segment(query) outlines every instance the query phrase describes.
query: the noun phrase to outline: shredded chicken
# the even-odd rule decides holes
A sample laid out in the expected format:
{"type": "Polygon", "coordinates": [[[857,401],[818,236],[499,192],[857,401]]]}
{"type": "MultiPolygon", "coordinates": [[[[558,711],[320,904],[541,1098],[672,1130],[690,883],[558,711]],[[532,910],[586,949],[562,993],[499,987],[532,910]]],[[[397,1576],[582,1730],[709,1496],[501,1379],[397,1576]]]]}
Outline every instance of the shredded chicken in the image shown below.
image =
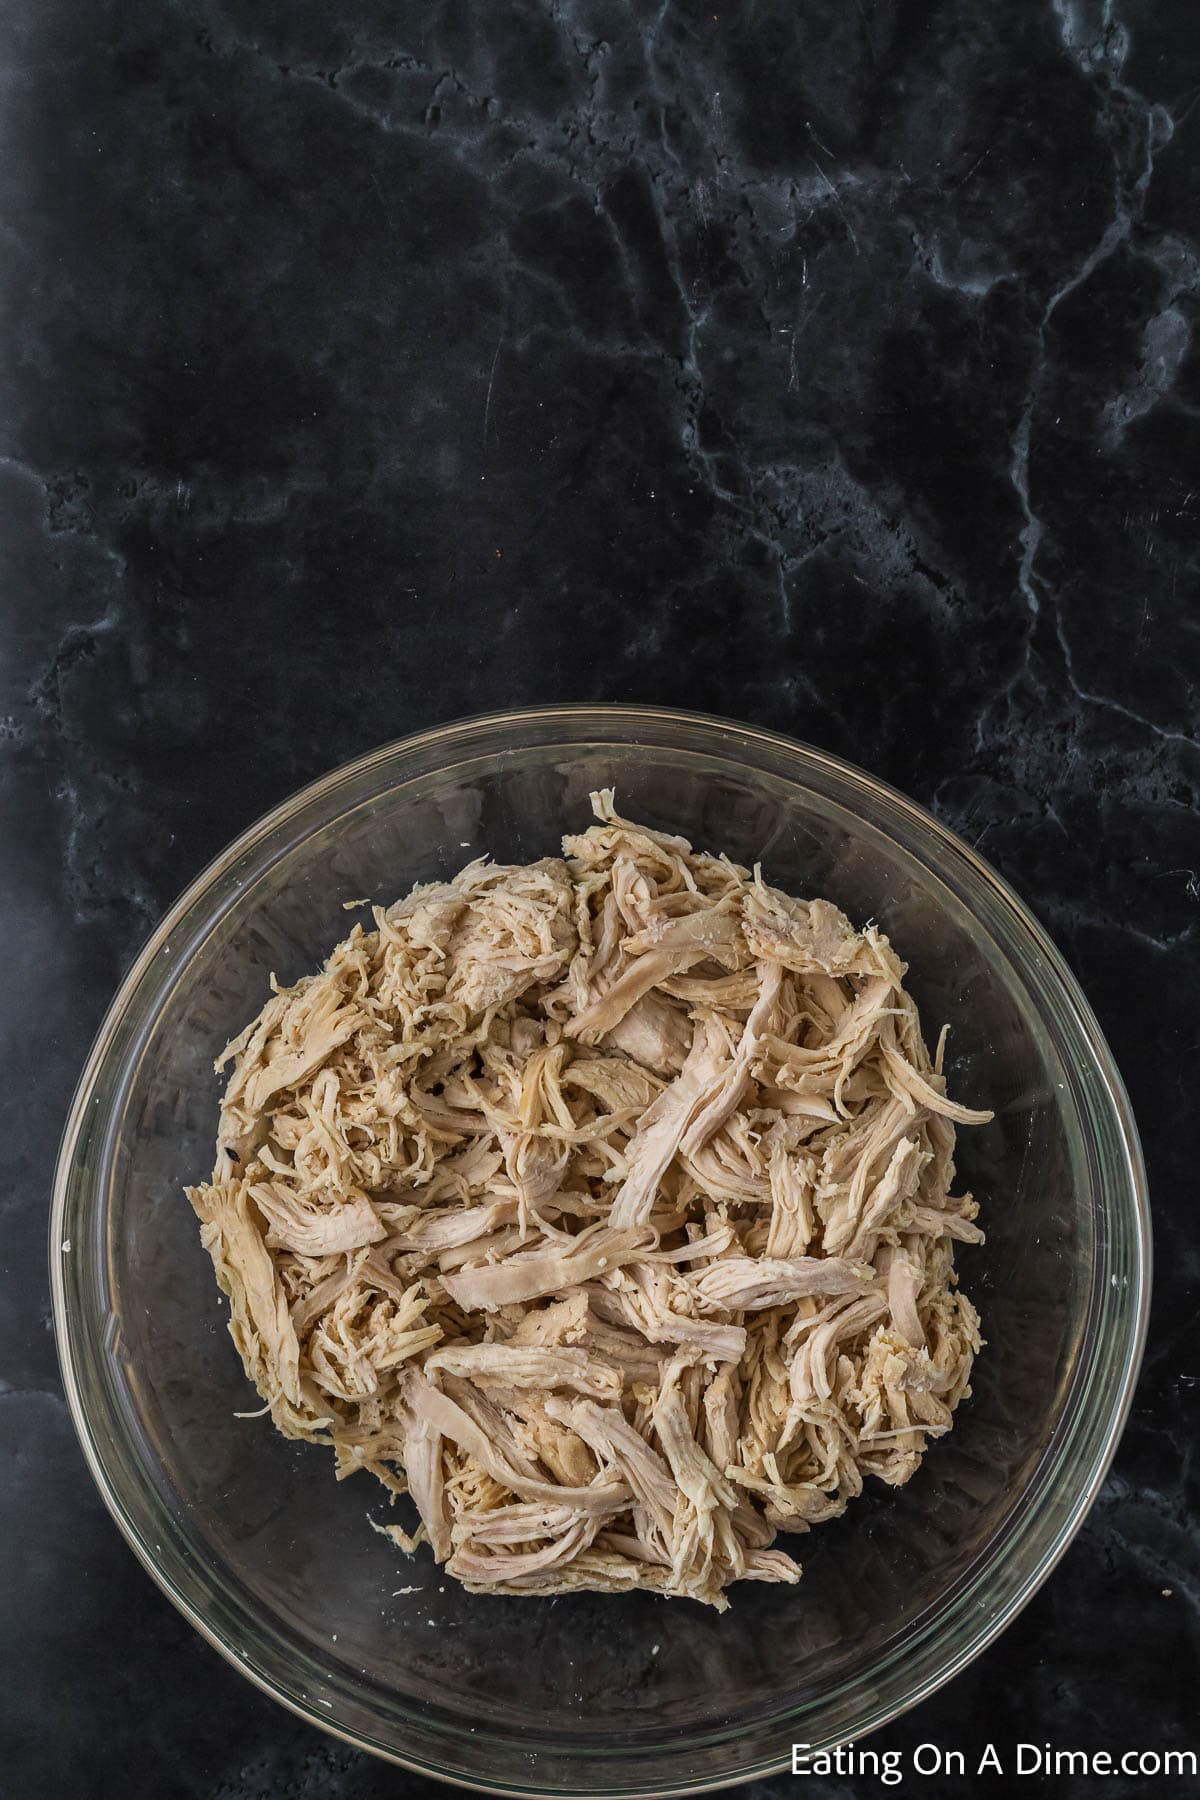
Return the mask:
{"type": "Polygon", "coordinates": [[[274,995],[217,1064],[231,1063],[212,1182],[188,1190],[231,1312],[231,1335],[280,1431],[333,1446],[339,1479],[365,1468],[417,1505],[420,1530],[386,1529],[406,1551],[421,1541],[468,1589],[525,1594],[644,1588],[724,1606],[734,1580],[797,1581],[800,1567],[772,1541],[840,1513],[869,1475],[904,1483],[968,1391],[980,1321],[957,1285],[953,1244],[982,1241],[971,1196],[952,1197],[954,1126],[989,1119],[946,1098],[941,1043],[931,1059],[899,960],[878,929],[856,930],[830,902],[793,900],[745,869],[620,818],[609,789],[592,796],[597,825],[564,841],[564,858],[508,868],[476,861],[449,883],[421,888],[352,930],[319,972],[274,995]]]}

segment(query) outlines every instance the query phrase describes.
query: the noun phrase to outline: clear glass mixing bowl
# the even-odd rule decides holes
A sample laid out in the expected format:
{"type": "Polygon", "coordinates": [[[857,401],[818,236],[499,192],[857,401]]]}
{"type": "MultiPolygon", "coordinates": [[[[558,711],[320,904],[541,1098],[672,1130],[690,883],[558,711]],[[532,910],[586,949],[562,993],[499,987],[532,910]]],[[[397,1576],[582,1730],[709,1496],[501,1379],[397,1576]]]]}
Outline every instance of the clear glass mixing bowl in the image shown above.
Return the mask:
{"type": "Polygon", "coordinates": [[[710,719],[646,709],[553,708],[471,720],[391,745],[314,783],[244,834],[192,885],[147,944],[107,1016],[73,1102],[57,1174],[51,1248],[56,1323],[67,1392],[93,1473],[119,1525],[154,1578],[207,1638],[263,1688],[310,1721],[418,1770],[507,1793],[666,1795],[729,1783],[785,1766],[793,1740],[822,1746],[860,1737],[949,1678],[1001,1629],[1053,1567],[1095,1496],[1126,1415],[1146,1326],[1151,1248],[1143,1166],[1127,1098],[1091,1011],[1050,942],[994,871],[923,811],[861,772],[777,736],[710,719]],[[872,1489],[841,1519],[794,1543],[807,1569],[798,1589],[743,1585],[727,1614],[644,1595],[524,1599],[471,1596],[436,1571],[425,1549],[410,1563],[367,1523],[387,1515],[384,1493],[366,1476],[336,1485],[328,1451],[284,1442],[266,1420],[235,1417],[256,1403],[225,1330],[226,1313],[181,1186],[209,1171],[219,1089],[212,1058],[262,1003],[271,971],[287,982],[314,968],[346,929],[343,900],[394,897],[483,853],[514,862],[556,851],[561,832],[587,824],[589,789],[615,784],[622,810],[764,869],[785,890],[833,897],[855,920],[878,919],[911,965],[910,981],[929,1030],[951,1022],[951,1091],[996,1113],[992,1126],[959,1134],[961,1179],[981,1198],[988,1244],[958,1258],[987,1335],[972,1398],[905,1490],[872,1489]]]}

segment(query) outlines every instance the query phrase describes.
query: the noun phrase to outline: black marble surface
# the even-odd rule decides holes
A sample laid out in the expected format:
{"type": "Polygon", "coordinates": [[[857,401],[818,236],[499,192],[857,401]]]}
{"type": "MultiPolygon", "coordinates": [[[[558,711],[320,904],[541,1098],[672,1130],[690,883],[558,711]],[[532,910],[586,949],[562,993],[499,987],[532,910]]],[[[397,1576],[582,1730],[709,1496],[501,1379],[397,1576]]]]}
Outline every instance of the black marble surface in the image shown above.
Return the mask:
{"type": "MultiPolygon", "coordinates": [[[[3,1080],[0,1084],[2,1791],[23,1796],[369,1800],[422,1787],[277,1711],[194,1636],[135,1564],[91,1488],[60,1393],[43,1270],[49,1172],[70,1090],[103,1007],[145,933],[178,890],[229,837],[303,781],[388,737],[482,708],[563,698],[654,699],[786,729],[863,764],[913,794],[990,855],[1056,935],[1094,1002],[1130,1084],[1154,1183],[1159,1278],[1146,1369],[1115,1471],[1062,1567],[995,1647],[878,1742],[1200,1749],[1196,1103],[1200,1045],[1200,624],[1196,560],[1200,507],[1200,27],[1193,0],[411,0],[160,0],[155,4],[12,0],[0,10],[0,281],[6,300],[0,397],[0,739],[3,1080]]],[[[763,1792],[866,1793],[873,1784],[779,1780],[763,1792]]],[[[1111,1778],[1107,1794],[1167,1793],[1163,1784],[1111,1778]]],[[[936,1800],[963,1784],[907,1777],[936,1800]]]]}

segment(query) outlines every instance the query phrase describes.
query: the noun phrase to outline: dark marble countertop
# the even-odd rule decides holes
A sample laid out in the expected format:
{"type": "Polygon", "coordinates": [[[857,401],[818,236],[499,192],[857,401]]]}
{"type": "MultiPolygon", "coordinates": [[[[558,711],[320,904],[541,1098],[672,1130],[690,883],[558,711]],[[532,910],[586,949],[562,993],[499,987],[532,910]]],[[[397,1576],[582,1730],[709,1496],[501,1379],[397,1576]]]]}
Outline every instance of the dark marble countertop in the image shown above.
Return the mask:
{"type": "MultiPolygon", "coordinates": [[[[815,742],[895,782],[985,851],[1054,933],[1100,1015],[1133,1094],[1154,1188],[1158,1278],[1146,1367],[1116,1466],[1074,1547],[1026,1612],[974,1665],[879,1740],[1200,1749],[1196,1167],[1200,992],[1200,356],[1200,38],[1192,0],[657,0],[167,1],[154,5],[14,0],[0,11],[3,381],[0,387],[0,906],[3,915],[0,1365],[0,1600],[8,1658],[0,1695],[1,1785],[15,1796],[371,1800],[424,1785],[299,1725],[207,1649],[140,1571],[92,1490],[60,1392],[44,1273],[49,1173],[71,1088],[102,1010],[141,939],[182,885],[233,834],[303,781],[383,740],[462,713],[558,698],[658,701],[744,718],[815,742]]],[[[845,1796],[875,1787],[778,1779],[763,1789],[845,1796]]],[[[1112,1778],[1109,1796],[1168,1791],[1160,1784],[1112,1778]]],[[[908,1779],[937,1800],[962,1784],[908,1779]]]]}

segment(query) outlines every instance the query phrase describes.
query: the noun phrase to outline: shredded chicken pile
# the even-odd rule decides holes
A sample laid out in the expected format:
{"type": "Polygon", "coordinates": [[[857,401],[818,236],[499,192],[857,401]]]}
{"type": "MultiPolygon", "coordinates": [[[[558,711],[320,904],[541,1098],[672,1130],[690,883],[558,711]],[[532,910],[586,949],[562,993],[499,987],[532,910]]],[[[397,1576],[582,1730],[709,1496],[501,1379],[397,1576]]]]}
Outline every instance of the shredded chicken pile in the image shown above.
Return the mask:
{"type": "Polygon", "coordinates": [[[319,974],[279,991],[220,1059],[232,1062],[212,1183],[190,1189],[245,1366],[283,1434],[333,1445],[339,1479],[364,1468],[417,1504],[419,1532],[386,1529],[406,1551],[420,1541],[469,1589],[526,1594],[647,1588],[723,1606],[733,1580],[797,1581],[800,1567],[773,1540],[841,1513],[869,1473],[896,1485],[912,1476],[930,1439],[949,1430],[980,1342],[978,1314],[955,1286],[954,1242],[981,1242],[971,1197],[952,1198],[954,1125],[990,1118],[947,1100],[939,1051],[930,1059],[900,962],[878,930],[856,931],[831,903],[795,901],[729,861],[619,818],[609,789],[592,796],[598,825],[564,841],[564,858],[509,868],[475,861],[449,883],[419,888],[350,933],[319,974]]]}

